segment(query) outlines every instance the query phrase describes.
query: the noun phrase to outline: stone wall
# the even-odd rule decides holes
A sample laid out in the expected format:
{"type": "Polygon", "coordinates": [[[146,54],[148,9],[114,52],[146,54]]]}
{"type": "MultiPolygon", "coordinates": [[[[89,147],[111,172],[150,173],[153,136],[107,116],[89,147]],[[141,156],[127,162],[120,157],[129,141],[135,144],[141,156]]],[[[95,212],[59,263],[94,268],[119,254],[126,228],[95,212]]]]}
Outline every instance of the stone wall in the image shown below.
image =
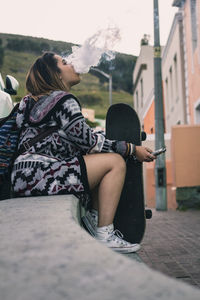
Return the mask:
{"type": "Polygon", "coordinates": [[[140,300],[200,300],[200,291],[193,287],[172,279],[148,268],[145,264],[116,253],[102,245],[90,236],[80,226],[80,208],[77,199],[73,196],[64,196],[19,198],[0,201],[0,294],[2,300],[75,300],[79,299],[86,300],[100,299],[105,300],[114,300],[118,299],[129,300],[135,299],[140,300]]]}

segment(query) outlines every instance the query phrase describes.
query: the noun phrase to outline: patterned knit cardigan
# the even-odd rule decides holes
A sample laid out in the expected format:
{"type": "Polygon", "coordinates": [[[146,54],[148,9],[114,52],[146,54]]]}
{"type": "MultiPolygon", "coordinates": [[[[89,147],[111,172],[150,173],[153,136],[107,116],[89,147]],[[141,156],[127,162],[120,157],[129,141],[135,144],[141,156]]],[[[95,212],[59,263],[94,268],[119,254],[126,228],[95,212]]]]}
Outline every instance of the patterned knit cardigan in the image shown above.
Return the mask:
{"type": "Polygon", "coordinates": [[[15,162],[12,174],[12,181],[14,190],[17,196],[32,195],[47,195],[65,193],[73,193],[76,195],[89,192],[86,170],[82,156],[90,153],[109,152],[117,152],[123,156],[125,155],[127,148],[125,141],[113,141],[106,139],[104,133],[93,131],[86,123],[81,111],[81,107],[76,97],[63,91],[55,91],[47,96],[43,96],[36,102],[29,96],[24,97],[20,103],[19,110],[17,116],[17,124],[21,131],[19,143],[19,149],[22,143],[37,135],[40,131],[56,125],[60,128],[33,146],[26,152],[18,157],[15,162]],[[54,170],[55,166],[51,164],[56,164],[65,169],[59,172],[54,170]],[[48,171],[51,176],[47,175],[48,171]]]}

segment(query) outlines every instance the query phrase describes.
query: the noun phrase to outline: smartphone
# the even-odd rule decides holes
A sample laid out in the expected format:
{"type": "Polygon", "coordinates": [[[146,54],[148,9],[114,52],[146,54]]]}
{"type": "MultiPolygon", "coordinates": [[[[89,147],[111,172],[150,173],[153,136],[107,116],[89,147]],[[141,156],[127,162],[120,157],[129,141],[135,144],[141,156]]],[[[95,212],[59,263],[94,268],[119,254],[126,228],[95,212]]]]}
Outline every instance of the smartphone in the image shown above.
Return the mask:
{"type": "Polygon", "coordinates": [[[159,149],[153,152],[152,151],[152,155],[157,156],[165,152],[166,151],[166,147],[159,149]]]}

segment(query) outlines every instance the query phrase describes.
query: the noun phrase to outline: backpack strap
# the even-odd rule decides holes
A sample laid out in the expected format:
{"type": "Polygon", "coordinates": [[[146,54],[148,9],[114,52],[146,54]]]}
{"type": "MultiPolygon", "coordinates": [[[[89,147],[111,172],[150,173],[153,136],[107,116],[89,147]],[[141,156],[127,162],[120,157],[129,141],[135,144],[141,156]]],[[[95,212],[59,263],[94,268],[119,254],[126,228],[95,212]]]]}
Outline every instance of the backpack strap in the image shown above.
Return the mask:
{"type": "Polygon", "coordinates": [[[23,143],[17,153],[17,157],[18,156],[25,152],[26,151],[27,151],[38,142],[40,141],[49,135],[54,132],[58,129],[59,129],[59,126],[53,126],[51,127],[46,130],[41,131],[38,135],[33,138],[28,140],[23,143]]]}

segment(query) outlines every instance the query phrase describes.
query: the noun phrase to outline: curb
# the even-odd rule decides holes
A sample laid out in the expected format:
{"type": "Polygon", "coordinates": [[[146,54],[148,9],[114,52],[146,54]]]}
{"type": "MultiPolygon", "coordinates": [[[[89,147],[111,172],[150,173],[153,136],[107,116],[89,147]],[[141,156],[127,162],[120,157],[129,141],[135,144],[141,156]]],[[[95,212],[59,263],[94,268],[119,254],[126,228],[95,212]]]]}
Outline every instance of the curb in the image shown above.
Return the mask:
{"type": "Polygon", "coordinates": [[[200,291],[195,288],[152,270],[144,264],[123,255],[116,253],[102,245],[94,239],[84,230],[80,226],[80,206],[76,197],[69,195],[58,196],[19,198],[11,199],[0,202],[0,241],[0,292],[2,299],[7,300],[74,300],[78,299],[89,300],[99,299],[108,300],[120,299],[127,300],[167,300],[171,299],[176,300],[200,300],[200,291]]]}

